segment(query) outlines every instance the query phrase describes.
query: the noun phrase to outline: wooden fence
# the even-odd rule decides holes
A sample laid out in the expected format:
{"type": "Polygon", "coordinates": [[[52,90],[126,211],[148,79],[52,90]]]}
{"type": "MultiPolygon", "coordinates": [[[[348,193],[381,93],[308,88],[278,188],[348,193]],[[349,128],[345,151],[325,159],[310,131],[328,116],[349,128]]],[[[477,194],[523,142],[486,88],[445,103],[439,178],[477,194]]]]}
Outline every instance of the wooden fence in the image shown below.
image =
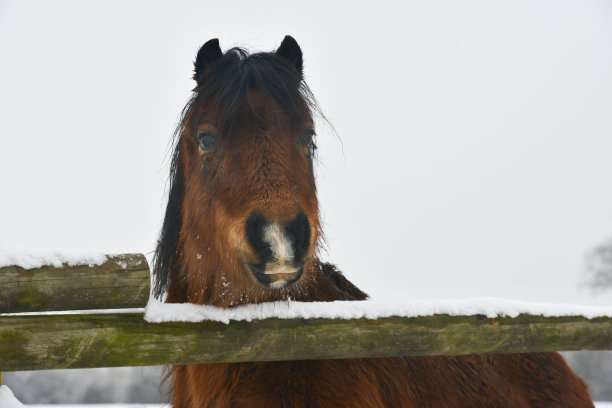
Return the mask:
{"type": "Polygon", "coordinates": [[[0,371],[28,370],[253,361],[379,357],[425,355],[448,355],[565,350],[612,350],[612,316],[589,319],[581,316],[545,317],[525,314],[514,317],[459,316],[439,315],[412,318],[394,317],[375,320],[361,319],[268,319],[249,322],[233,321],[228,324],[213,322],[186,323],[182,322],[149,323],[142,319],[150,288],[149,268],[143,254],[108,256],[107,262],[100,266],[91,267],[87,265],[42,268],[26,270],[16,266],[0,268],[0,371]]]}

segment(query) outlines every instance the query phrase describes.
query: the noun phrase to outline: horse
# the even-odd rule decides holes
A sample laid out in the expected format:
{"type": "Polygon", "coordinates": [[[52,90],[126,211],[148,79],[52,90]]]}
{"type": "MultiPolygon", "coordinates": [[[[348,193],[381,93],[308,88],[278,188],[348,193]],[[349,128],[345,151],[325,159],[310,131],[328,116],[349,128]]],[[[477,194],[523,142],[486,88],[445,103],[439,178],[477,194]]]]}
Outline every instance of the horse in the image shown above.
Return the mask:
{"type": "MultiPolygon", "coordinates": [[[[218,39],[209,40],[199,49],[194,64],[195,87],[174,134],[167,207],[154,258],[154,295],[170,303],[190,303],[232,307],[243,304],[285,300],[308,301],[363,300],[368,296],[353,284],[333,265],[319,260],[322,236],[313,163],[316,153],[314,117],[322,115],[316,100],[304,79],[302,50],[294,38],[286,36],[275,51],[250,53],[241,47],[222,52],[218,39]]],[[[568,366],[558,353],[542,353],[350,359],[186,365],[177,365],[171,368],[171,401],[174,408],[245,407],[593,407],[586,385],[568,366]]]]}

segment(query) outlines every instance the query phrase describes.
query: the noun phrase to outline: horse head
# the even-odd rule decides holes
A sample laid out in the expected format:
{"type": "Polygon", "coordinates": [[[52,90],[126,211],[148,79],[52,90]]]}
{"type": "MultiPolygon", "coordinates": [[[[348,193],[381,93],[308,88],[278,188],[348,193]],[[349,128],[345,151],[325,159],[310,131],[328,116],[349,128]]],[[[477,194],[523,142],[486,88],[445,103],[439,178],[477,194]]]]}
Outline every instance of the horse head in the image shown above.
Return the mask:
{"type": "Polygon", "coordinates": [[[290,298],[292,291],[302,290],[313,270],[320,230],[313,161],[315,151],[313,114],[318,111],[316,102],[302,76],[302,51],[294,39],[287,36],[275,52],[250,54],[243,49],[234,48],[222,53],[217,38],[206,42],[197,53],[194,76],[197,83],[192,98],[185,108],[177,132],[171,172],[170,196],[155,261],[157,295],[168,289],[168,300],[215,304],[225,306],[290,298]]]}

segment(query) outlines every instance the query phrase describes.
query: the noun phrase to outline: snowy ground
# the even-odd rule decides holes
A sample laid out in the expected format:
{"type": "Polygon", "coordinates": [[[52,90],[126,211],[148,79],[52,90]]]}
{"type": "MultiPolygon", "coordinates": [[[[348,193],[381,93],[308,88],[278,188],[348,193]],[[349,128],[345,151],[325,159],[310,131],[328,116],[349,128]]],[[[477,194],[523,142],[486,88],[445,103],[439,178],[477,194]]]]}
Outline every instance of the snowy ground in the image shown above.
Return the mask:
{"type": "MultiPolygon", "coordinates": [[[[66,405],[27,405],[27,407],[36,408],[169,408],[169,405],[155,404],[91,404],[83,405],[71,404],[66,405]]],[[[608,408],[605,405],[604,408],[608,408]]],[[[599,406],[596,408],[600,408],[599,406]]],[[[612,405],[609,406],[612,407],[612,405]]]]}
{"type": "MultiPolygon", "coordinates": [[[[71,405],[27,405],[27,407],[38,408],[169,408],[169,405],[153,404],[97,404],[79,405],[75,405],[69,404],[71,405]]],[[[609,408],[604,405],[603,408],[609,408]]],[[[610,406],[612,408],[612,402],[610,406]]],[[[596,408],[600,408],[599,406],[596,408]]]]}
{"type": "MultiPolygon", "coordinates": [[[[71,404],[43,405],[33,404],[26,406],[28,407],[43,408],[167,408],[170,406],[166,404],[89,404],[85,405],[77,404],[71,404]]],[[[8,386],[2,385],[0,388],[0,408],[27,408],[24,404],[17,400],[8,386]]]]}
{"type": "MultiPolygon", "coordinates": [[[[28,407],[37,408],[168,408],[168,404],[102,404],[76,405],[65,405],[28,405],[28,407]]],[[[0,386],[0,408],[25,408],[26,406],[20,403],[14,396],[11,390],[6,385],[0,386]]],[[[596,408],[612,408],[612,402],[596,402],[596,408]]]]}

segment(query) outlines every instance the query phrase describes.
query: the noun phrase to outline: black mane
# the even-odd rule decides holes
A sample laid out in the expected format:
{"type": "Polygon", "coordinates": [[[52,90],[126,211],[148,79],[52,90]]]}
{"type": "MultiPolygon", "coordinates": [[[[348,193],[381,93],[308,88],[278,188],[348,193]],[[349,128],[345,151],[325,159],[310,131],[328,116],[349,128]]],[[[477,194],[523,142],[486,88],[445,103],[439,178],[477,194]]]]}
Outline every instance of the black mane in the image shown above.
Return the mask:
{"type": "MultiPolygon", "coordinates": [[[[153,260],[153,273],[154,279],[153,292],[156,297],[163,295],[168,288],[172,275],[171,270],[175,270],[174,276],[180,276],[180,266],[177,262],[180,257],[179,237],[182,219],[181,215],[184,192],[184,180],[181,165],[180,140],[183,132],[195,133],[195,128],[186,129],[187,119],[198,112],[198,108],[204,103],[211,103],[213,109],[218,115],[214,118],[216,127],[222,132],[232,126],[232,119],[245,100],[249,101],[249,92],[255,90],[264,97],[272,98],[292,121],[303,120],[304,110],[312,116],[313,114],[324,119],[316,100],[299,71],[286,59],[273,52],[250,54],[247,50],[240,48],[232,48],[221,57],[211,62],[204,72],[205,79],[199,83],[189,101],[182,111],[181,118],[173,136],[169,183],[169,196],[165,216],[153,260]]],[[[190,120],[191,126],[196,126],[197,120],[190,120]]]]}

